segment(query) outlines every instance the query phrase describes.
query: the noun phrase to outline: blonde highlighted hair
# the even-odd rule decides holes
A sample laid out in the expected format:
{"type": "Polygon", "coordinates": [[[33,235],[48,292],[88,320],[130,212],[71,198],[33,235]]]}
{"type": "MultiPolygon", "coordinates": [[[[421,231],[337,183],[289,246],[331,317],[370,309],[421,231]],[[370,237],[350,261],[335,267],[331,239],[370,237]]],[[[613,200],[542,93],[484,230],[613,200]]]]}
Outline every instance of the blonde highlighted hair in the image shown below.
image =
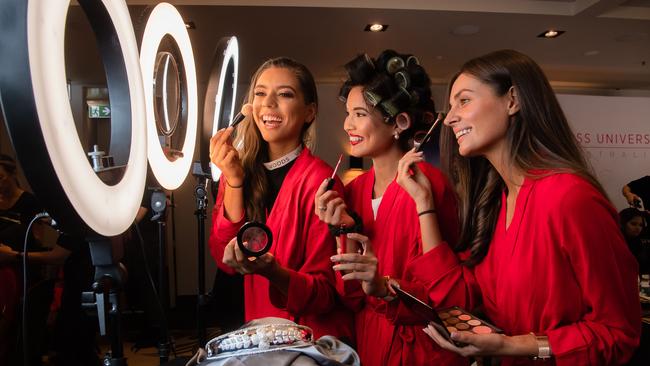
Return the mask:
{"type": "MultiPolygon", "coordinates": [[[[268,193],[268,183],[264,168],[263,163],[269,161],[268,144],[263,138],[252,116],[247,116],[243,122],[237,127],[237,136],[233,144],[238,148],[245,174],[244,187],[244,196],[246,219],[250,221],[264,222],[266,218],[266,213],[271,207],[266,207],[265,198],[268,193]]],[[[247,96],[246,103],[252,103],[254,96],[254,90],[258,79],[265,70],[275,67],[291,70],[295,75],[299,85],[306,105],[313,104],[318,107],[318,96],[315,81],[310,71],[302,64],[285,56],[268,60],[262,64],[252,76],[247,96]]],[[[315,137],[313,121],[306,121],[301,138],[303,145],[312,150],[315,137]]]]}

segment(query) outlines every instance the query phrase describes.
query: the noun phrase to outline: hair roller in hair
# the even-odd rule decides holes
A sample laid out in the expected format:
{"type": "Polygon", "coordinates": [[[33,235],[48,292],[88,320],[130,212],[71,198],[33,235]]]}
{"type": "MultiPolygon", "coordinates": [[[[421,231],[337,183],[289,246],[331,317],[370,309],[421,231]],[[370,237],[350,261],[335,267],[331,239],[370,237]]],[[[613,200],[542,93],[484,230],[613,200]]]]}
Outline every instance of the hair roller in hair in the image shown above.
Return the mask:
{"type": "Polygon", "coordinates": [[[406,63],[407,66],[416,65],[420,65],[418,58],[415,56],[411,55],[407,58],[406,63]]]}
{"type": "Polygon", "coordinates": [[[379,104],[380,104],[382,100],[381,96],[374,92],[370,90],[366,89],[363,93],[366,100],[371,106],[375,107],[379,104]]]}
{"type": "Polygon", "coordinates": [[[396,85],[401,88],[408,89],[410,85],[410,78],[408,72],[405,70],[400,70],[395,73],[394,78],[396,85]]]}
{"type": "Polygon", "coordinates": [[[405,67],[405,63],[403,59],[398,56],[396,56],[389,59],[386,65],[386,71],[391,75],[395,73],[399,70],[405,67]]]}

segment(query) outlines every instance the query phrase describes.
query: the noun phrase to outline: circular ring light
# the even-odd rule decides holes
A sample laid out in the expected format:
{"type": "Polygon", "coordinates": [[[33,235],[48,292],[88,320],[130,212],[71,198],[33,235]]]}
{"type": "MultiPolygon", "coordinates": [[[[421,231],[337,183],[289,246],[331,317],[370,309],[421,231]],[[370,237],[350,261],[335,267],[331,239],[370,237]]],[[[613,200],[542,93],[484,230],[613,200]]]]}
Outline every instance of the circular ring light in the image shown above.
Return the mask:
{"type": "Polygon", "coordinates": [[[100,1],[82,0],[78,1],[91,21],[105,67],[112,111],[111,140],[122,137],[119,143],[111,144],[111,153],[118,163],[127,163],[121,181],[114,185],[106,185],[92,169],[77,133],[68,98],[64,54],[65,22],[70,0],[29,1],[11,0],[3,3],[3,15],[12,17],[12,25],[5,25],[0,33],[0,87],[6,122],[17,154],[32,188],[64,230],[74,233],[91,234],[88,229],[105,236],[113,236],[124,232],[134,220],[144,190],[146,169],[146,147],[144,117],[144,102],[136,41],[128,9],[123,1],[104,0],[100,1]]]}
{"type": "MultiPolygon", "coordinates": [[[[230,125],[235,114],[235,106],[238,78],[238,66],[239,50],[237,38],[233,36],[231,37],[224,37],[218,42],[211,69],[204,105],[202,147],[200,153],[202,162],[209,162],[209,143],[210,139],[219,129],[224,128],[230,125]]],[[[215,182],[220,178],[221,171],[215,165],[210,162],[209,164],[212,177],[215,182]]]]}
{"type": "Polygon", "coordinates": [[[155,177],[165,189],[174,190],[180,186],[189,172],[194,153],[197,130],[197,112],[198,108],[196,72],[194,59],[191,44],[184,21],[176,8],[167,3],[160,3],[155,7],[150,15],[145,28],[141,48],[140,62],[142,71],[146,110],[148,153],[148,159],[155,177]],[[185,137],[182,150],[183,156],[171,162],[165,155],[159,141],[154,109],[154,69],[158,53],[158,49],[163,37],[168,34],[174,39],[180,51],[187,84],[188,101],[187,122],[185,137]]]}

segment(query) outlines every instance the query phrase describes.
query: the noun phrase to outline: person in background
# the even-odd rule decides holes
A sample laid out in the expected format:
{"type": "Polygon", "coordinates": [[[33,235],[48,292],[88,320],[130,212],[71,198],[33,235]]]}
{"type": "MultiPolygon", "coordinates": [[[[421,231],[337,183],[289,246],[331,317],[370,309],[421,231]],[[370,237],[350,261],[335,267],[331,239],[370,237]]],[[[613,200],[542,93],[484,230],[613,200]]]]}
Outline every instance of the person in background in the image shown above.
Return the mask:
{"type": "Polygon", "coordinates": [[[640,340],[641,321],[637,281],[638,267],[621,234],[616,212],[588,165],[553,91],[541,68],[528,56],[514,50],[501,50],[467,61],[452,79],[449,95],[450,108],[441,137],[443,160],[458,190],[461,224],[461,249],[468,250],[469,257],[463,262],[447,247],[430,268],[432,272],[454,272],[465,280],[459,282],[469,298],[471,308],[482,304],[485,313],[505,334],[472,334],[464,332],[451,332],[452,339],[467,345],[459,348],[446,340],[430,325],[425,330],[440,346],[466,356],[490,355],[502,357],[502,365],[532,365],[537,357],[558,365],[623,365],[632,355],[640,340]]]}
{"type": "Polygon", "coordinates": [[[453,280],[446,281],[447,287],[432,285],[444,279],[446,275],[432,273],[429,269],[442,246],[455,246],[458,238],[457,206],[453,189],[442,172],[425,162],[422,153],[411,149],[414,140],[426,133],[435,119],[435,109],[431,97],[430,78],[414,56],[385,50],[374,60],[364,54],[353,59],[346,66],[349,77],[340,90],[341,99],[345,100],[346,116],[343,127],[349,136],[351,156],[371,158],[372,168],[345,186],[345,198],[336,191],[326,189],[327,182],[322,183],[315,197],[316,214],[335,230],[343,224],[350,240],[340,244],[346,252],[333,257],[334,269],[340,273],[338,290],[346,303],[356,313],[355,322],[359,355],[364,365],[421,365],[425,364],[456,365],[467,364],[466,360],[437,346],[421,330],[426,322],[397,299],[389,286],[399,286],[434,307],[463,305],[464,294],[455,290],[453,280]],[[419,189],[419,184],[427,189],[419,189]]]}
{"type": "MultiPolygon", "coordinates": [[[[23,365],[23,351],[21,319],[22,309],[19,308],[23,294],[22,254],[25,249],[25,238],[27,234],[27,254],[37,255],[45,249],[42,244],[44,226],[38,221],[34,222],[28,234],[27,229],[29,224],[42,208],[34,195],[22,189],[18,183],[16,162],[8,155],[0,154],[0,272],[4,290],[0,297],[0,303],[3,316],[0,326],[0,344],[0,357],[8,357],[10,365],[23,365]]],[[[45,351],[46,325],[50,304],[53,298],[54,282],[46,278],[43,265],[28,261],[27,274],[27,319],[26,328],[28,343],[29,365],[41,365],[41,356],[45,351]]]]}
{"type": "Polygon", "coordinates": [[[632,207],[636,207],[642,209],[641,205],[643,205],[643,209],[647,211],[649,208],[645,206],[650,204],[650,176],[647,175],[645,176],[630,182],[625,185],[622,189],[622,193],[628,203],[632,207]]]}
{"type": "Polygon", "coordinates": [[[647,224],[644,213],[633,207],[629,207],[620,211],[619,214],[621,231],[627,243],[628,247],[637,260],[640,274],[650,274],[650,240],[641,236],[642,232],[646,228],[647,224]]]}
{"type": "MultiPolygon", "coordinates": [[[[252,78],[247,100],[252,106],[252,113],[239,125],[235,144],[231,141],[232,127],[220,131],[211,139],[210,154],[211,160],[222,172],[213,214],[212,229],[209,242],[211,253],[221,270],[231,274],[239,273],[244,275],[245,321],[271,316],[285,318],[313,328],[315,338],[325,335],[335,335],[350,342],[352,338],[352,316],[340,303],[336,295],[334,273],[329,264],[329,257],[335,253],[336,245],[327,228],[314,213],[314,196],[321,182],[332,174],[332,168],[311,153],[310,148],[318,106],[317,92],[313,77],[305,66],[289,58],[275,58],[267,61],[259,67],[252,78]],[[273,234],[273,244],[269,252],[253,260],[246,258],[234,239],[239,228],[247,221],[264,222],[273,234]],[[239,151],[234,146],[243,146],[239,151]]],[[[342,185],[338,181],[334,188],[342,192],[342,185]]]]}

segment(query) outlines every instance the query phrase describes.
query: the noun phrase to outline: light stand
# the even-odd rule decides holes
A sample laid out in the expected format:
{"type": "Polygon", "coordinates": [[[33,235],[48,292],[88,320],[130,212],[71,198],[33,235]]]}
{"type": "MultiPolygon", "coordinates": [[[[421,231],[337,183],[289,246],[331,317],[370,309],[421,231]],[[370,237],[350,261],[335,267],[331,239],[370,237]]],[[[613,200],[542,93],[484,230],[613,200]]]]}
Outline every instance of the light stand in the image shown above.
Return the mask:
{"type": "Polygon", "coordinates": [[[202,348],[207,342],[205,315],[205,308],[209,302],[210,298],[205,292],[205,220],[207,216],[206,212],[207,204],[207,185],[211,176],[203,171],[200,162],[194,162],[193,166],[192,173],[197,179],[197,184],[195,191],[196,209],[194,213],[197,219],[198,247],[198,286],[197,309],[197,333],[199,345],[202,348]]]}
{"type": "Polygon", "coordinates": [[[119,268],[114,262],[112,256],[112,245],[110,240],[105,237],[93,237],[87,239],[89,245],[92,263],[95,268],[95,273],[94,282],[92,286],[93,292],[84,292],[82,295],[82,304],[84,308],[96,308],[98,316],[100,335],[106,335],[107,331],[107,318],[110,322],[110,326],[109,330],[111,341],[111,350],[104,357],[103,365],[108,366],[127,366],[126,360],[123,355],[123,349],[121,337],[121,316],[119,304],[119,292],[122,287],[122,275],[119,268]]]}
{"type": "Polygon", "coordinates": [[[151,203],[151,207],[154,213],[155,213],[150,220],[158,223],[158,246],[159,252],[158,275],[158,299],[160,303],[161,318],[160,325],[160,340],[158,345],[160,364],[166,363],[169,359],[170,349],[170,340],[169,331],[166,319],[167,307],[167,295],[165,283],[165,257],[165,225],[166,194],[157,189],[152,192],[151,203]]]}

